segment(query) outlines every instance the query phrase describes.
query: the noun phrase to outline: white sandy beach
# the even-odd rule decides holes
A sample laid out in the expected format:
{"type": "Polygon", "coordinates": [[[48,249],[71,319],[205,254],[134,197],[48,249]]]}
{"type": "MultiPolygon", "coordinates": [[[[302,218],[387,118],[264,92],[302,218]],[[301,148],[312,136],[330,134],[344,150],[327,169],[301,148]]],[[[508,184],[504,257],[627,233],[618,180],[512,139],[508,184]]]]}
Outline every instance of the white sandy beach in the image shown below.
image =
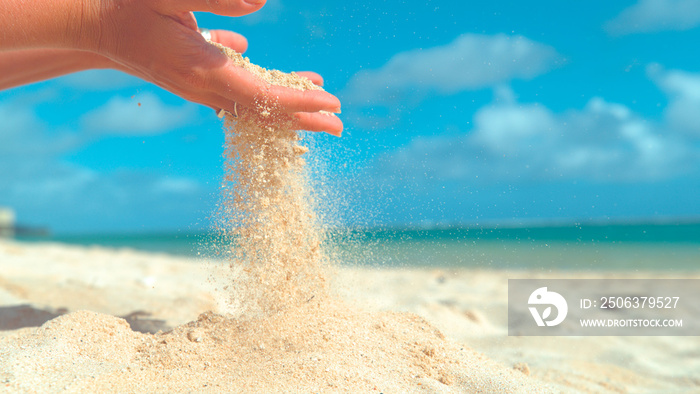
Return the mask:
{"type": "MultiPolygon", "coordinates": [[[[12,392],[167,392],[344,391],[405,392],[695,392],[700,390],[700,337],[507,337],[507,279],[519,277],[630,277],[612,273],[546,273],[474,270],[338,268],[333,289],[343,300],[321,317],[295,325],[285,321],[286,331],[277,329],[274,319],[264,322],[267,344],[255,339],[262,328],[250,328],[254,321],[229,320],[211,314],[198,318],[203,312],[225,313],[226,292],[216,289],[210,278],[225,267],[215,262],[124,250],[49,244],[25,244],[4,240],[0,242],[0,388],[12,392]],[[134,332],[131,328],[146,332],[166,331],[158,335],[134,332]],[[126,317],[129,323],[111,316],[126,317]]],[[[637,273],[633,277],[700,278],[700,273],[637,273]]]]}

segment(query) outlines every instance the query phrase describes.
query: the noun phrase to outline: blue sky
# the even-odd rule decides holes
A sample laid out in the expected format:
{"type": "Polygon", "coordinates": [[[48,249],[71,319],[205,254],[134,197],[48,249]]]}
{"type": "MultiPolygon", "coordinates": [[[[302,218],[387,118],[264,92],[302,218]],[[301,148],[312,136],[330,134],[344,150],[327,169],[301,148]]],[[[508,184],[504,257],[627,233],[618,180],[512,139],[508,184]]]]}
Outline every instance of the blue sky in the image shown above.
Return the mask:
{"type": "MultiPolygon", "coordinates": [[[[343,220],[359,223],[406,224],[466,224],[544,220],[695,218],[700,216],[700,68],[700,2],[688,0],[592,1],[575,4],[561,1],[419,2],[404,1],[340,2],[269,0],[261,12],[237,19],[198,14],[200,27],[234,29],[249,39],[248,57],[260,65],[286,70],[314,70],[325,76],[326,89],[340,96],[346,129],[342,139],[318,134],[313,138],[328,160],[329,190],[343,220]]],[[[111,71],[92,71],[0,92],[0,205],[15,207],[20,223],[48,226],[58,232],[99,232],[190,230],[208,226],[216,204],[222,172],[222,124],[210,109],[193,104],[130,76],[111,71]]]]}

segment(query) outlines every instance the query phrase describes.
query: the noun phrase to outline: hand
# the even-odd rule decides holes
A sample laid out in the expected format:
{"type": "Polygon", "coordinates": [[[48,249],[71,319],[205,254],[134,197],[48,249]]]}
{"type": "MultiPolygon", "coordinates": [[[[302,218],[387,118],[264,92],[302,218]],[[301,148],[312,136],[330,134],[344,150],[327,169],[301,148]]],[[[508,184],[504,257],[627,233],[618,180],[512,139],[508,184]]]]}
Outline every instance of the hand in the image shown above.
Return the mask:
{"type": "MultiPolygon", "coordinates": [[[[340,103],[333,95],[319,91],[301,91],[270,85],[232,64],[227,57],[205,41],[197,31],[197,23],[191,11],[206,11],[228,16],[238,16],[258,10],[265,1],[221,0],[76,0],[69,1],[39,0],[28,2],[24,0],[0,0],[0,25],[7,27],[0,36],[0,89],[91,68],[115,68],[147,80],[185,98],[217,109],[234,110],[234,103],[252,108],[256,99],[276,103],[277,109],[291,114],[297,128],[340,135],[342,123],[337,117],[320,114],[319,109],[339,113],[340,103]]],[[[234,33],[214,30],[213,39],[240,52],[248,45],[246,39],[234,33]]],[[[300,73],[316,83],[323,83],[321,77],[313,73],[300,73]]]]}
{"type": "MultiPolygon", "coordinates": [[[[336,113],[340,111],[340,101],[331,94],[320,91],[303,91],[271,85],[232,63],[219,49],[207,43],[198,31],[195,18],[191,11],[206,11],[229,16],[241,16],[258,10],[265,2],[249,3],[242,0],[182,0],[178,1],[162,0],[112,0],[106,1],[92,0],[100,2],[100,9],[92,18],[98,18],[100,31],[91,49],[114,62],[117,68],[151,82],[184,98],[218,109],[234,112],[234,102],[245,107],[253,108],[257,99],[275,103],[277,110],[291,114],[294,119],[296,128],[314,131],[325,131],[335,135],[340,135],[343,123],[335,116],[329,116],[317,112],[322,110],[336,113]]],[[[215,29],[212,33],[212,39],[239,52],[245,51],[247,44],[245,38],[235,33],[215,29]]],[[[307,73],[301,74],[321,82],[320,75],[307,73]]]]}

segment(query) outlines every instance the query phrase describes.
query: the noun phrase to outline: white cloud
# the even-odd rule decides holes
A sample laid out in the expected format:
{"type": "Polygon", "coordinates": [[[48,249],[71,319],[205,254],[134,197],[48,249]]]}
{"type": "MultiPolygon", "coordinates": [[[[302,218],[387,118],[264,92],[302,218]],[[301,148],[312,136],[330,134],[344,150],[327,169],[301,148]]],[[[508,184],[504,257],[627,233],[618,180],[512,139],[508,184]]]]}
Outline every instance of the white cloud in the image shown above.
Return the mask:
{"type": "Polygon", "coordinates": [[[359,72],[352,77],[342,95],[344,100],[357,104],[372,105],[404,101],[406,97],[419,92],[436,92],[442,94],[453,94],[461,91],[481,88],[491,86],[514,79],[530,79],[551,69],[561,57],[552,47],[531,40],[523,36],[463,34],[447,45],[424,49],[418,49],[396,54],[385,65],[378,69],[359,72]]]}
{"type": "Polygon", "coordinates": [[[29,106],[16,103],[9,101],[0,103],[0,117],[2,121],[0,125],[0,160],[12,160],[47,157],[52,157],[61,154],[82,144],[82,139],[75,133],[59,130],[55,130],[49,134],[45,133],[46,125],[40,120],[29,106]]]}
{"type": "Polygon", "coordinates": [[[653,64],[647,68],[647,73],[667,95],[669,98],[669,104],[665,111],[665,117],[666,121],[671,128],[682,131],[688,134],[696,137],[700,137],[700,74],[696,74],[678,70],[664,70],[661,66],[653,64]]]}
{"type": "Polygon", "coordinates": [[[473,129],[465,134],[449,137],[418,138],[407,147],[382,158],[383,174],[401,174],[411,179],[432,183],[438,181],[455,181],[470,184],[476,183],[534,181],[546,182],[564,179],[603,182],[651,181],[670,178],[689,171],[695,171],[700,164],[700,152],[680,133],[667,124],[656,124],[637,115],[624,105],[607,102],[601,98],[592,98],[584,108],[555,113],[541,104],[501,103],[481,108],[474,116],[473,129]]]}
{"type": "Polygon", "coordinates": [[[696,0],[640,0],[638,3],[625,9],[615,18],[607,23],[605,27],[611,34],[625,34],[649,32],[664,31],[670,30],[677,31],[687,30],[695,27],[700,26],[700,2],[696,0]]]}
{"type": "Polygon", "coordinates": [[[548,109],[538,105],[520,106],[515,103],[484,108],[475,115],[475,123],[478,128],[475,132],[473,138],[480,144],[500,153],[509,154],[521,151],[524,147],[532,147],[552,139],[557,126],[555,117],[548,109]]]}
{"type": "Polygon", "coordinates": [[[146,92],[131,98],[116,96],[112,98],[104,105],[84,115],[81,120],[83,126],[89,130],[104,133],[113,133],[123,135],[153,135],[162,133],[179,127],[192,118],[195,112],[194,105],[189,103],[181,106],[171,106],[164,104],[154,93],[146,92]]]}

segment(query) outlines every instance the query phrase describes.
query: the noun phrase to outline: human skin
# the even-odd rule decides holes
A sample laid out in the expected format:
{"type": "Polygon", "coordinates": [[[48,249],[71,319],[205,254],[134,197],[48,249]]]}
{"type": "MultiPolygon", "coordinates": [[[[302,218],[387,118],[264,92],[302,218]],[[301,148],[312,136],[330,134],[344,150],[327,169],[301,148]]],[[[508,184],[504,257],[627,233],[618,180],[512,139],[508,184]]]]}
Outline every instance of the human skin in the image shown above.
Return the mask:
{"type": "MultiPolygon", "coordinates": [[[[340,135],[343,126],[339,118],[318,111],[340,112],[340,102],[335,96],[322,91],[302,91],[268,84],[249,72],[237,66],[215,47],[206,42],[198,30],[197,23],[192,11],[205,11],[227,16],[240,16],[256,11],[265,4],[263,0],[0,0],[0,25],[4,26],[0,39],[0,88],[6,88],[83,70],[97,68],[114,68],[151,82],[188,100],[234,113],[253,107],[261,101],[274,105],[277,110],[291,114],[296,128],[340,135]]],[[[212,40],[240,52],[247,48],[247,41],[242,35],[222,30],[212,30],[212,40]]],[[[316,73],[298,73],[321,85],[323,79],[316,73]]]]}

